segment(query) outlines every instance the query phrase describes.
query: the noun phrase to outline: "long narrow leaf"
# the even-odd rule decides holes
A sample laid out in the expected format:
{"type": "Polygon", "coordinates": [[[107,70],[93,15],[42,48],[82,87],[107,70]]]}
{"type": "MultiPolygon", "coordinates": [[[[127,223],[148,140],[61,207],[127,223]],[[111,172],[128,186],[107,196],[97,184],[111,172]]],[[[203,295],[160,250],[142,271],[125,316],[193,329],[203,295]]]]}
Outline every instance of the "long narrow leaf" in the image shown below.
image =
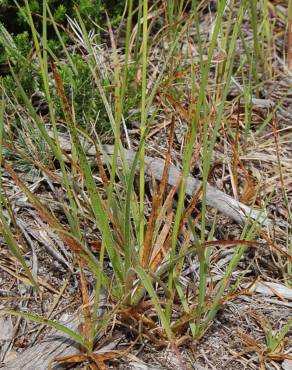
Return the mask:
{"type": "Polygon", "coordinates": [[[21,312],[10,309],[4,309],[0,310],[0,316],[6,315],[4,316],[10,315],[23,318],[34,322],[42,324],[57,330],[61,332],[75,341],[83,346],[85,349],[90,350],[87,346],[83,337],[77,333],[70,329],[64,325],[52,320],[46,319],[38,315],[29,313],[21,312]]]}

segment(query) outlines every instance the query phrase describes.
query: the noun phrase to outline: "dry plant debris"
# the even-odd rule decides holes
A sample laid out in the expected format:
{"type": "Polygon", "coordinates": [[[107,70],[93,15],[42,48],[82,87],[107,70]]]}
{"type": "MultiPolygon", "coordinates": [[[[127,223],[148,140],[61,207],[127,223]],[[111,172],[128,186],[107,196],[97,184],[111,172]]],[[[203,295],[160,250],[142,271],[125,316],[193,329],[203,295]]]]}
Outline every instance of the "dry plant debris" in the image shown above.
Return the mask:
{"type": "MultiPolygon", "coordinates": [[[[22,318],[0,318],[0,357],[3,369],[55,369],[58,362],[90,369],[171,369],[175,368],[190,369],[289,369],[292,352],[291,328],[284,325],[292,319],[291,233],[292,175],[292,126],[291,23],[287,34],[283,17],[288,11],[285,2],[267,1],[273,25],[271,38],[266,40],[267,54],[266,65],[258,64],[258,87],[256,96],[244,96],[248,83],[238,77],[232,80],[212,155],[208,180],[213,193],[213,203],[207,200],[206,235],[213,233],[213,241],[203,243],[197,255],[186,252],[176,272],[180,290],[173,299],[171,329],[176,337],[176,343],[170,343],[153,300],[146,297],[133,306],[124,305],[105,291],[102,301],[93,303],[96,278],[86,265],[81,244],[68,232],[63,204],[68,204],[64,187],[60,186],[61,169],[45,167],[37,156],[30,159],[39,171],[28,176],[3,158],[2,187],[8,200],[6,217],[19,247],[39,288],[38,294],[28,285],[30,278],[13,255],[7,251],[5,236],[1,233],[0,269],[1,309],[7,307],[44,316],[46,320],[61,319],[65,311],[71,325],[82,334],[90,332],[94,323],[92,308],[94,304],[106,312],[108,321],[95,341],[95,349],[89,354],[84,352],[81,346],[74,348],[71,339],[56,345],[56,334],[41,323],[37,325],[22,318]],[[241,257],[227,285],[231,288],[220,302],[221,308],[197,341],[192,338],[190,325],[196,318],[200,254],[209,246],[209,272],[206,283],[206,314],[233,256],[234,246],[239,244],[243,217],[232,216],[216,205],[232,199],[231,207],[242,206],[248,215],[250,209],[263,210],[268,216],[268,221],[257,234],[257,240],[249,241],[255,248],[249,248],[241,257]],[[246,108],[250,105],[249,130],[246,130],[246,108]],[[288,38],[288,54],[286,62],[286,34],[288,38]]],[[[146,188],[144,211],[147,219],[142,264],[154,276],[171,250],[172,232],[178,199],[176,194],[181,184],[183,148],[188,139],[190,123],[194,117],[197,102],[192,99],[193,83],[198,86],[202,77],[199,71],[193,72],[197,80],[192,82],[191,68],[198,65],[200,56],[194,40],[197,30],[190,24],[180,36],[176,57],[167,63],[172,38],[158,29],[168,16],[162,5],[157,12],[149,12],[150,38],[147,63],[148,91],[153,88],[161,70],[166,71],[153,101],[151,112],[156,112],[145,138],[146,188]],[[159,176],[155,170],[151,163],[159,163],[159,176]]],[[[178,227],[180,248],[197,243],[187,225],[190,217],[198,235],[201,227],[202,207],[200,182],[203,178],[204,156],[203,130],[213,131],[219,109],[215,97],[223,95],[218,75],[222,61],[226,62],[221,39],[217,41],[205,97],[209,104],[208,127],[199,126],[189,175],[197,184],[186,192],[186,206],[178,227]]],[[[92,254],[99,257],[103,250],[102,237],[92,220],[82,167],[76,161],[76,144],[67,130],[59,130],[59,140],[66,164],[73,169],[83,236],[92,254]]],[[[93,44],[100,63],[100,72],[110,76],[115,75],[115,63],[122,63],[125,58],[123,42],[109,30],[107,44],[103,46],[93,44]]],[[[115,155],[111,145],[99,157],[99,146],[86,147],[88,162],[92,162],[97,186],[103,196],[101,203],[108,205],[105,190],[111,176],[104,162],[107,154],[115,155]]],[[[139,148],[140,128],[135,107],[122,120],[121,141],[132,164],[139,148]]],[[[240,29],[240,36],[234,50],[234,70],[241,67],[241,51],[249,48],[253,39],[249,17],[245,14],[240,29]]],[[[214,26],[215,13],[211,6],[214,2],[201,1],[199,12],[202,40],[210,40],[210,31],[214,26]]],[[[72,113],[57,66],[52,63],[50,68],[68,120],[73,120],[72,113]]],[[[166,306],[169,292],[161,273],[153,282],[160,305],[166,306]]],[[[86,61],[91,57],[84,49],[83,40],[72,19],[72,31],[75,35],[76,48],[86,61]]],[[[123,256],[124,234],[113,217],[110,222],[116,231],[119,253],[123,256]]],[[[133,88],[141,89],[143,70],[137,69],[133,88]]],[[[110,281],[113,267],[107,258],[103,266],[110,281]]],[[[221,28],[234,27],[236,20],[230,22],[227,11],[221,28]]],[[[136,287],[137,274],[128,275],[129,288],[136,287]]],[[[52,138],[52,127],[48,116],[44,116],[48,133],[52,138]]],[[[114,85],[109,95],[109,103],[114,105],[114,85]]],[[[15,151],[22,151],[16,143],[10,143],[15,151]]],[[[126,192],[116,184],[122,199],[126,192]]],[[[131,40],[133,48],[135,32],[139,31],[134,27],[131,40]]],[[[36,149],[28,136],[26,143],[36,149]]],[[[114,139],[107,137],[104,141],[112,143],[114,139]]],[[[203,63],[208,59],[205,50],[203,63]]],[[[233,2],[238,9],[241,2],[233,2]]],[[[4,118],[9,123],[9,115],[4,118]]]]}

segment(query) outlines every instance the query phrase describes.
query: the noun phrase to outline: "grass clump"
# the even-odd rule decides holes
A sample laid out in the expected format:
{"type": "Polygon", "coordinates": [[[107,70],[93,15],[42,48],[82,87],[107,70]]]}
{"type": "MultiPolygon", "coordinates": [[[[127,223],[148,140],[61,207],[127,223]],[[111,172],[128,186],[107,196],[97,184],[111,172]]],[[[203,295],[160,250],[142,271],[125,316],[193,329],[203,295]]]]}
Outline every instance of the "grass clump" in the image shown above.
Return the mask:
{"type": "MultiPolygon", "coordinates": [[[[230,93],[233,81],[242,77],[244,98],[257,91],[260,69],[251,65],[247,72],[242,67],[245,55],[235,67],[235,59],[243,23],[249,18],[252,25],[255,60],[258,64],[261,57],[256,32],[256,9],[249,1],[235,2],[220,1],[212,23],[212,32],[202,29],[201,14],[195,1],[186,8],[186,2],[167,2],[164,7],[142,0],[136,9],[134,1],[128,1],[124,29],[124,44],[120,44],[108,19],[109,50],[103,49],[92,32],[88,32],[81,11],[77,10],[77,20],[70,19],[72,41],[64,43],[47,1],[43,2],[41,27],[36,26],[31,4],[25,0],[26,19],[32,35],[34,52],[22,52],[15,44],[12,57],[7,54],[11,67],[11,77],[2,79],[1,142],[2,170],[36,210],[43,224],[56,235],[73,259],[72,269],[78,270],[84,321],[80,333],[73,332],[61,324],[32,313],[1,310],[2,314],[19,316],[58,329],[82,345],[82,358],[101,366],[103,361],[95,351],[99,334],[107,329],[116,314],[120,323],[138,330],[133,320],[142,324],[141,335],[159,346],[171,345],[174,352],[178,353],[177,347],[189,340],[197,341],[203,337],[223,304],[239,294],[236,290],[240,280],[233,277],[243,255],[251,248],[263,245],[255,240],[263,232],[261,215],[266,207],[262,203],[257,218],[247,214],[236,238],[221,240],[215,239],[218,216],[208,208],[209,179],[216,150],[224,143],[219,139],[225,128],[233,149],[232,188],[237,199],[242,190],[238,180],[240,148],[239,131],[241,113],[238,107],[236,129],[230,125],[230,93]],[[149,139],[160,115],[165,131],[164,158],[159,185],[154,181],[150,187],[146,175],[150,163],[147,155],[149,139]],[[20,174],[22,161],[36,169],[49,180],[48,185],[56,191],[46,203],[40,194],[34,192],[20,174]],[[39,93],[47,111],[39,111],[32,102],[31,92],[22,76],[25,67],[19,70],[13,56],[18,54],[26,67],[33,69],[37,76],[39,93]],[[177,121],[186,126],[181,154],[181,172],[171,189],[167,179],[173,174],[171,165],[176,147],[175,132],[177,121]],[[225,247],[232,247],[231,255],[218,281],[213,284],[214,251],[219,252],[225,247]],[[197,261],[196,289],[190,297],[181,274],[188,261],[197,261]],[[202,181],[190,199],[187,192],[189,177],[197,162],[202,181]],[[61,55],[56,55],[48,40],[48,23],[52,26],[63,50],[61,55]],[[112,306],[102,317],[99,313],[100,295],[105,290],[112,306]],[[155,37],[150,30],[162,13],[165,20],[165,31],[155,37]],[[131,137],[127,126],[127,120],[139,119],[139,127],[131,137]],[[182,56],[179,44],[184,42],[187,46],[186,66],[178,66],[182,56]],[[111,128],[111,148],[102,145],[102,134],[111,128]],[[189,32],[194,34],[195,46],[184,38],[189,32]],[[161,59],[156,67],[151,64],[156,53],[161,59]],[[145,306],[152,308],[149,315],[142,313],[145,306]],[[151,36],[158,44],[157,48],[150,42],[151,36]],[[134,181],[139,168],[139,182],[134,181]],[[75,42],[77,53],[71,54],[75,42]],[[230,27],[234,14],[237,21],[230,27]],[[177,82],[187,90],[182,92],[177,82]],[[86,278],[92,276],[92,285],[86,278]],[[168,75],[174,68],[177,73],[168,75]],[[189,100],[183,105],[182,98],[189,100]],[[15,91],[10,87],[13,82],[15,91]]],[[[10,250],[22,266],[31,285],[40,291],[39,278],[32,274],[8,225],[6,211],[11,208],[2,183],[0,213],[3,235],[10,250]]],[[[251,135],[250,126],[251,107],[246,103],[242,118],[249,126],[243,130],[246,142],[251,135]]],[[[2,29],[2,41],[4,48],[8,33],[2,29]]],[[[253,205],[257,199],[255,189],[250,200],[253,205]]],[[[289,332],[286,326],[281,339],[289,332]]]]}

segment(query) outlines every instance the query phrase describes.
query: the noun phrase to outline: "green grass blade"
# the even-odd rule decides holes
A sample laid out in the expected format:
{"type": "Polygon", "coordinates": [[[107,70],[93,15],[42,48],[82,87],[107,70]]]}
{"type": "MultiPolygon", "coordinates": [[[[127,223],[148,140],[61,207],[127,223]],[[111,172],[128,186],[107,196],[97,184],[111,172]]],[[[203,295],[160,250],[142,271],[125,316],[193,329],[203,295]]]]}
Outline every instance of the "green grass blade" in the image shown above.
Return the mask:
{"type": "Polygon", "coordinates": [[[52,320],[46,319],[38,315],[29,313],[21,312],[10,309],[1,309],[0,312],[0,316],[4,316],[10,315],[23,318],[34,322],[42,324],[57,330],[57,331],[61,332],[76,342],[82,345],[86,350],[91,350],[87,347],[86,342],[86,340],[82,336],[70,329],[64,325],[52,320]]]}
{"type": "Polygon", "coordinates": [[[159,302],[158,296],[157,295],[153,287],[151,279],[146,272],[142,267],[139,266],[134,269],[140,277],[142,285],[144,286],[148,293],[156,310],[160,320],[169,340],[172,341],[173,337],[173,334],[169,325],[168,321],[162,308],[159,302]]]}
{"type": "MultiPolygon", "coordinates": [[[[1,227],[5,240],[10,251],[16,258],[19,262],[23,268],[27,276],[33,287],[34,287],[39,291],[39,287],[36,281],[32,275],[30,268],[27,265],[20,249],[17,242],[14,237],[12,232],[8,224],[4,215],[3,208],[5,204],[5,200],[3,196],[2,183],[2,170],[0,166],[0,213],[1,227]]],[[[2,167],[3,140],[4,124],[4,117],[5,103],[4,92],[2,89],[2,96],[0,108],[0,163],[2,167]]]]}

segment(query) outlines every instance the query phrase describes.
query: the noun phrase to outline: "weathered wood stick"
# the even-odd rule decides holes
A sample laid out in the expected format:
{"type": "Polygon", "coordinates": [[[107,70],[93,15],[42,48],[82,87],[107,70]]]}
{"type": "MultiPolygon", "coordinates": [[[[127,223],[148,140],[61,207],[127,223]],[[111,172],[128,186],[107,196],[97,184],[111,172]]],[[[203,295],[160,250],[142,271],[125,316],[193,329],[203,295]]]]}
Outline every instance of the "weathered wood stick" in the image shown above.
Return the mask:
{"type": "MultiPolygon", "coordinates": [[[[267,225],[269,222],[266,215],[257,210],[251,208],[236,200],[230,196],[210,185],[207,186],[206,197],[207,205],[216,209],[229,217],[238,223],[242,224],[246,221],[248,217],[257,221],[263,225],[267,225]]],[[[154,176],[154,179],[161,180],[165,163],[163,159],[149,157],[145,156],[145,162],[146,172],[154,176]]],[[[186,194],[192,197],[197,190],[198,190],[201,185],[201,181],[192,176],[188,176],[186,187],[186,194]]],[[[181,176],[181,172],[173,165],[171,165],[169,170],[168,185],[175,185],[177,179],[181,176]]],[[[134,151],[124,149],[125,158],[131,166],[132,165],[136,154],[134,151]]],[[[105,152],[109,155],[113,155],[113,146],[106,145],[104,148],[105,152]]],[[[95,155],[95,149],[93,148],[87,153],[91,155],[95,155]]],[[[121,165],[120,156],[118,160],[121,165]]],[[[102,157],[104,163],[106,159],[102,157]]]]}

